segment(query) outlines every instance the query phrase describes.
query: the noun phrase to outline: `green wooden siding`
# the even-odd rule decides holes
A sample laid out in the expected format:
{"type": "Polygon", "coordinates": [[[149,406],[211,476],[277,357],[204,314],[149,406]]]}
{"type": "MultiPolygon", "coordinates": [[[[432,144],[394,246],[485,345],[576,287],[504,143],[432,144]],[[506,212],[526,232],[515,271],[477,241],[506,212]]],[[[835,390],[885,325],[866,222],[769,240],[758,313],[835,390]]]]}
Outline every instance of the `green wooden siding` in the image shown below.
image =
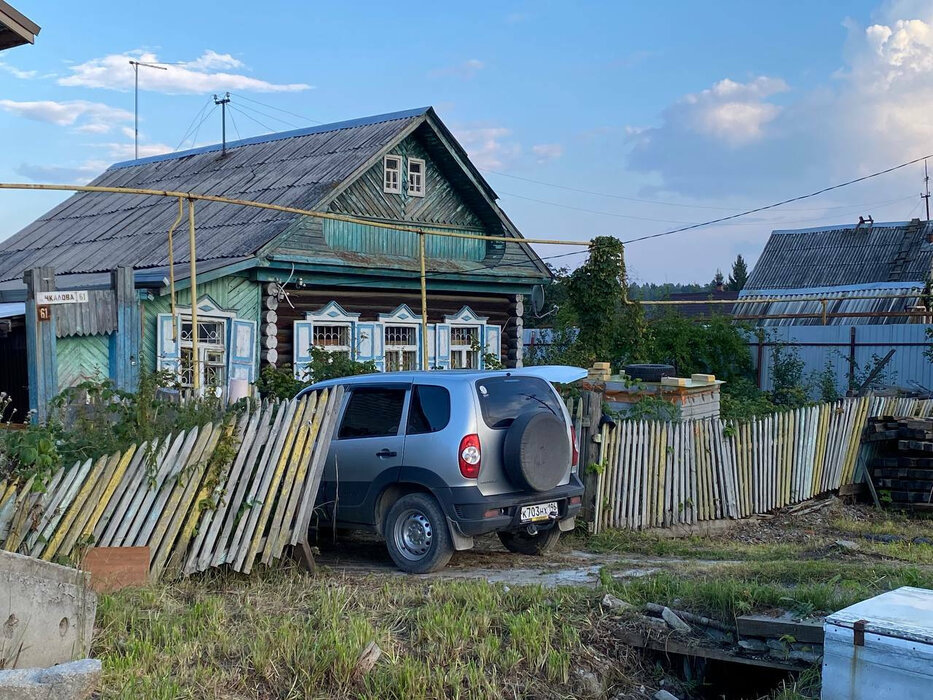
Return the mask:
{"type": "MultiPolygon", "coordinates": [[[[225,311],[235,312],[238,318],[260,322],[261,285],[242,277],[228,276],[198,286],[198,297],[209,296],[225,311]]],[[[170,296],[164,295],[143,303],[143,336],[141,346],[144,371],[154,371],[156,367],[157,337],[156,325],[158,314],[171,312],[170,296]]],[[[191,294],[188,288],[176,293],[176,304],[180,307],[190,307],[191,294]]],[[[257,336],[257,344],[256,357],[259,358],[259,339],[262,335],[260,326],[257,336]]]]}
{"type": "Polygon", "coordinates": [[[59,391],[76,385],[88,379],[102,380],[109,378],[109,335],[99,335],[77,336],[66,337],[57,339],[57,350],[59,391]]]}
{"type": "Polygon", "coordinates": [[[443,224],[479,230],[483,228],[481,220],[451,184],[440,168],[414,136],[410,136],[391,150],[391,154],[402,156],[401,194],[383,193],[383,161],[379,161],[338,196],[330,205],[330,210],[334,212],[359,215],[381,219],[425,223],[443,224]],[[425,197],[414,197],[407,194],[407,165],[409,157],[425,160],[425,197]]]}
{"type": "MultiPolygon", "coordinates": [[[[388,230],[384,228],[328,219],[324,221],[323,233],[325,241],[334,249],[361,253],[413,257],[419,256],[418,236],[409,232],[388,230]]],[[[486,241],[440,236],[428,236],[425,241],[426,257],[434,259],[480,261],[485,257],[486,241]]],[[[453,232],[466,233],[475,233],[467,229],[453,229],[453,232]]]]}

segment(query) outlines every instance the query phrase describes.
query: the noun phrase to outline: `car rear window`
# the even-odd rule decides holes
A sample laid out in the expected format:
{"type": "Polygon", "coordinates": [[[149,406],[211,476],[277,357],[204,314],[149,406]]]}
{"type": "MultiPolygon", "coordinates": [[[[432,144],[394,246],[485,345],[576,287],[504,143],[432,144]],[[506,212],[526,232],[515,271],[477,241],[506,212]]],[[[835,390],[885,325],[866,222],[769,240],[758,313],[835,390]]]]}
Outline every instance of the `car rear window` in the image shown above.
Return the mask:
{"type": "Polygon", "coordinates": [[[500,376],[476,381],[476,388],[484,421],[491,428],[507,428],[517,416],[530,410],[551,410],[556,416],[562,417],[560,404],[546,381],[533,377],[518,377],[500,376]]]}
{"type": "Polygon", "coordinates": [[[415,385],[412,390],[412,396],[407,433],[411,435],[430,433],[440,431],[448,425],[450,418],[450,394],[446,388],[432,385],[415,385]]]}

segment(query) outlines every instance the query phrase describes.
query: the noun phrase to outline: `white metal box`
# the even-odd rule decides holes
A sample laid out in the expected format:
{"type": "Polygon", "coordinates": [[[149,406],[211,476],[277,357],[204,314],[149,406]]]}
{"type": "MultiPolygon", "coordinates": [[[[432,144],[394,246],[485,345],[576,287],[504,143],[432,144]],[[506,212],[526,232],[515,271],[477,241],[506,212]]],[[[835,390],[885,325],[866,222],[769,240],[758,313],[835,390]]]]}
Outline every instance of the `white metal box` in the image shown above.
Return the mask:
{"type": "Polygon", "coordinates": [[[848,607],[826,618],[822,683],[822,700],[925,700],[933,697],[933,591],[910,587],[902,587],[848,607]]]}

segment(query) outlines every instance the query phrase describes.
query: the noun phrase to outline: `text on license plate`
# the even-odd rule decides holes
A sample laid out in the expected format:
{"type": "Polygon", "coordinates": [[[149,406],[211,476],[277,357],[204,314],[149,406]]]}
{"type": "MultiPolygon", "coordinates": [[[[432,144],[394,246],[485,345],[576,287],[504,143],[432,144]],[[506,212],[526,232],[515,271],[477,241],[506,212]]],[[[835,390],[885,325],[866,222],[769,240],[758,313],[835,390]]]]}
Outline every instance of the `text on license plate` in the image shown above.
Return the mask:
{"type": "Polygon", "coordinates": [[[547,520],[558,515],[558,506],[557,502],[552,502],[548,503],[525,506],[521,508],[520,517],[522,522],[543,520],[547,520]]]}

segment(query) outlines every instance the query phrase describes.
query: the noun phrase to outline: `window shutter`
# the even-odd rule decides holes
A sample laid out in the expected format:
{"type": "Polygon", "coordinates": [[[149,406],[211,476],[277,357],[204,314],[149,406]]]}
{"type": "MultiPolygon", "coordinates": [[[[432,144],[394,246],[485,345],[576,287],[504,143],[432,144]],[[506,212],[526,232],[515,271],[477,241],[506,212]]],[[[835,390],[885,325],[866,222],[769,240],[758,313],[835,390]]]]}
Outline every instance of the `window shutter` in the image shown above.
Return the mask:
{"type": "Polygon", "coordinates": [[[437,348],[436,355],[436,364],[438,369],[450,369],[450,352],[451,330],[450,324],[444,323],[442,324],[436,324],[436,344],[437,348]]]}
{"type": "Polygon", "coordinates": [[[171,314],[159,314],[157,318],[157,370],[169,370],[177,375],[180,371],[180,349],[178,340],[181,334],[181,320],[179,315],[174,318],[176,330],[175,339],[173,339],[172,327],[173,319],[171,314]]]}
{"type": "Polygon", "coordinates": [[[436,346],[437,342],[436,324],[428,324],[427,327],[428,338],[427,342],[428,358],[428,369],[435,369],[437,364],[437,350],[436,346]]]}
{"type": "Polygon", "coordinates": [[[485,353],[493,355],[501,361],[501,326],[497,325],[486,325],[483,327],[484,333],[484,343],[483,345],[485,353]]]}
{"type": "Polygon", "coordinates": [[[255,381],[255,362],[257,325],[254,321],[234,319],[230,325],[230,339],[228,343],[228,375],[229,379],[236,379],[245,380],[251,383],[255,381]]]}
{"type": "Polygon", "coordinates": [[[378,371],[385,371],[384,324],[377,322],[353,323],[354,340],[353,345],[355,359],[360,362],[374,361],[378,371]]]}
{"type": "Polygon", "coordinates": [[[311,380],[309,368],[311,360],[311,356],[313,321],[295,321],[293,327],[293,368],[295,378],[304,381],[311,380]]]}

